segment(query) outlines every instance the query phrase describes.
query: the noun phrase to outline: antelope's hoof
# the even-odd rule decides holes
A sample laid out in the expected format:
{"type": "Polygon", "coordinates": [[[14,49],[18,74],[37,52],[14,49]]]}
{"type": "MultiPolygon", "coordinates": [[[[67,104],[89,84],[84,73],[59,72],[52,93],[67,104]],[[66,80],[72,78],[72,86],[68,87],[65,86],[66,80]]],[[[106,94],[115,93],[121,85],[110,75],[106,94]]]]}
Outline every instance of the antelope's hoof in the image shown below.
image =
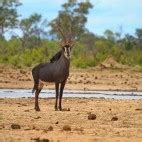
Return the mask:
{"type": "Polygon", "coordinates": [[[63,108],[62,111],[70,111],[70,108],[63,108]]]}
{"type": "Polygon", "coordinates": [[[55,108],[55,111],[58,111],[58,108],[55,108]]]}
{"type": "Polygon", "coordinates": [[[40,111],[40,108],[38,107],[35,108],[36,111],[40,111]]]}
{"type": "Polygon", "coordinates": [[[63,110],[60,106],[58,110],[61,111],[63,110]]]}

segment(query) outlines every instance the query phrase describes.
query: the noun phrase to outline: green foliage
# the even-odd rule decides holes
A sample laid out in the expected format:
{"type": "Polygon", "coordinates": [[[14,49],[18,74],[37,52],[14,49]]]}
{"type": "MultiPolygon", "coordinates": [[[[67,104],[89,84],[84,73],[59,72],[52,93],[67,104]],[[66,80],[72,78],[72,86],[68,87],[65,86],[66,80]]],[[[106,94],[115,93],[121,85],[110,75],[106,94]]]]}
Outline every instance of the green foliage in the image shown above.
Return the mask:
{"type": "Polygon", "coordinates": [[[142,51],[140,50],[133,50],[131,51],[125,51],[123,55],[120,57],[120,61],[119,62],[123,63],[121,64],[126,64],[130,66],[141,65],[142,67],[142,58],[141,54],[142,56],[142,51]]]}
{"type": "Polygon", "coordinates": [[[83,68],[92,67],[96,65],[96,61],[92,58],[83,58],[79,57],[81,58],[74,58],[72,62],[73,65],[78,68],[83,68]]]}
{"type": "Polygon", "coordinates": [[[12,65],[20,68],[25,67],[29,67],[31,66],[39,63],[48,61],[59,49],[60,51],[60,49],[57,45],[57,43],[52,41],[48,42],[49,41],[43,41],[43,44],[42,42],[41,47],[37,47],[30,49],[32,48],[22,48],[22,46],[20,40],[14,39],[9,40],[11,41],[1,41],[0,44],[1,45],[0,52],[0,63],[3,63],[12,65]]]}
{"type": "MultiPolygon", "coordinates": [[[[130,50],[128,50],[122,47],[118,44],[117,43],[113,44],[106,40],[102,39],[97,39],[94,45],[90,48],[86,44],[79,42],[77,42],[75,46],[72,50],[73,50],[72,57],[72,63],[71,65],[78,68],[85,68],[95,66],[100,63],[104,61],[107,57],[113,56],[116,61],[120,63],[130,65],[130,66],[141,65],[142,67],[142,50],[138,48],[134,48],[130,50]]],[[[0,41],[1,48],[0,49],[0,63],[9,64],[19,68],[28,67],[30,67],[36,64],[43,62],[47,62],[56,52],[60,50],[59,45],[57,42],[53,41],[49,41],[43,40],[41,45],[40,47],[32,48],[22,48],[21,43],[21,41],[17,39],[12,39],[8,41],[0,41]]]]}
{"type": "Polygon", "coordinates": [[[3,38],[4,36],[5,31],[9,30],[9,28],[13,28],[17,26],[18,20],[18,15],[17,10],[16,8],[20,5],[22,4],[18,1],[20,0],[1,0],[0,3],[0,38],[3,38]]]}
{"type": "Polygon", "coordinates": [[[85,45],[78,42],[74,48],[73,49],[73,53],[72,62],[73,66],[77,67],[78,68],[82,68],[91,67],[96,65],[96,61],[92,53],[89,52],[91,51],[87,51],[87,47],[85,45]]]}
{"type": "Polygon", "coordinates": [[[142,39],[142,29],[136,29],[136,35],[138,39],[142,39]]]}
{"type": "MultiPolygon", "coordinates": [[[[134,46],[128,50],[126,47],[126,43],[131,41],[124,40],[117,42],[112,42],[102,37],[87,36],[83,36],[81,40],[77,42],[76,43],[74,48],[73,48],[71,65],[78,68],[85,68],[95,66],[99,64],[104,61],[107,57],[113,56],[116,61],[120,63],[125,64],[132,66],[138,65],[142,66],[142,50],[135,45],[136,44],[131,44],[134,46]],[[94,39],[95,37],[95,41],[94,43],[94,39]]],[[[60,47],[59,43],[55,41],[42,40],[40,46],[38,47],[28,48],[24,48],[23,49],[21,40],[16,38],[12,38],[10,41],[2,40],[0,42],[0,63],[12,65],[19,68],[28,67],[30,67],[36,64],[43,62],[47,62],[57,51],[61,50],[60,47]]]]}

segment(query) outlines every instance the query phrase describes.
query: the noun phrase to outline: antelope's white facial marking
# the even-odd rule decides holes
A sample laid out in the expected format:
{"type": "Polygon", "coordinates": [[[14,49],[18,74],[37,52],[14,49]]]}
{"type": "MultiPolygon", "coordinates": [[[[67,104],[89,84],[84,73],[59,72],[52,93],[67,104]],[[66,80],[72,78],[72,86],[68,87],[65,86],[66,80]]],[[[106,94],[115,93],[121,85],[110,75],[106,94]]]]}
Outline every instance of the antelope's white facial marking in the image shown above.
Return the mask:
{"type": "Polygon", "coordinates": [[[71,55],[71,47],[69,46],[64,46],[63,48],[65,57],[68,59],[70,59],[71,55]]]}

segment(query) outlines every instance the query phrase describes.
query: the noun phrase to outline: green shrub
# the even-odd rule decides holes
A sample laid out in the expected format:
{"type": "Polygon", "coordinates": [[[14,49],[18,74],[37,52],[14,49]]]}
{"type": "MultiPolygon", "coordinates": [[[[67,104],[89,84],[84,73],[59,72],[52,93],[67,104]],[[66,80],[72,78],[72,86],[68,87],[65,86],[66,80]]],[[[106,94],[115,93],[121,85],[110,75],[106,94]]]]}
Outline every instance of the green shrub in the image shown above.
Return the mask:
{"type": "MultiPolygon", "coordinates": [[[[100,63],[104,61],[107,57],[113,56],[116,61],[120,63],[125,64],[132,66],[138,65],[142,66],[142,51],[140,48],[136,48],[136,47],[129,50],[126,50],[122,45],[115,43],[111,43],[110,41],[104,40],[99,40],[101,39],[97,40],[96,41],[95,45],[91,45],[91,48],[79,42],[77,42],[72,50],[73,50],[72,55],[72,61],[71,65],[78,68],[85,68],[95,66],[100,63]],[[95,55],[95,50],[97,51],[95,55]]],[[[13,66],[22,68],[23,67],[30,67],[36,64],[43,62],[47,62],[53,55],[60,50],[60,46],[58,42],[52,41],[43,40],[40,46],[41,47],[27,48],[22,48],[20,39],[12,39],[8,41],[2,40],[0,42],[0,63],[13,65],[13,66]]]]}

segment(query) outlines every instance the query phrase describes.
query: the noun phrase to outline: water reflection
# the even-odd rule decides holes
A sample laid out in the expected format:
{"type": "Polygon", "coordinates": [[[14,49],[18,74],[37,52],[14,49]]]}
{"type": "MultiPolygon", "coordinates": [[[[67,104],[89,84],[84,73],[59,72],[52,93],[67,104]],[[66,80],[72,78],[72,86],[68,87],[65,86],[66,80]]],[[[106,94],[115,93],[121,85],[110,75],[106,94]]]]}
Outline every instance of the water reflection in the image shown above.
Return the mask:
{"type": "MultiPolygon", "coordinates": [[[[142,92],[131,92],[115,91],[86,91],[70,90],[64,90],[64,97],[83,97],[87,98],[94,97],[99,98],[122,99],[142,99],[142,92]]],[[[34,97],[34,93],[33,95],[30,89],[26,90],[27,89],[0,89],[0,98],[13,98],[30,97],[34,97]]],[[[55,91],[53,90],[42,90],[41,94],[40,92],[40,97],[43,98],[55,97],[55,91]]]]}

